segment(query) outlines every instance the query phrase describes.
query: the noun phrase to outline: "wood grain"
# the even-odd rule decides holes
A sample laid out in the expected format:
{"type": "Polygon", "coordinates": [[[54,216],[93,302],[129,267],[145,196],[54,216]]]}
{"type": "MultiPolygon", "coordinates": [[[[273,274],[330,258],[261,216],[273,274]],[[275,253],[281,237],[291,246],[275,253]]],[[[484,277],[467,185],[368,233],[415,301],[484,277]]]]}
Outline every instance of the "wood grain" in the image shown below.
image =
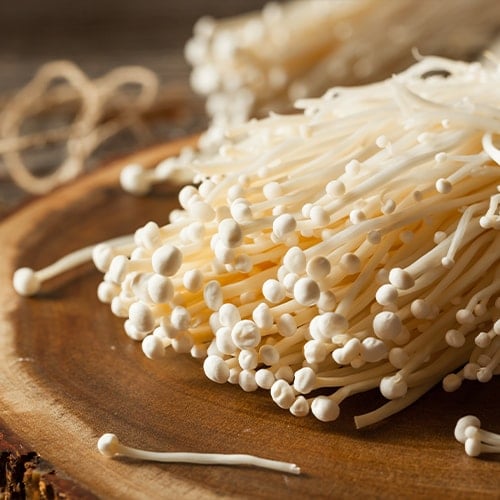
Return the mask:
{"type": "Polygon", "coordinates": [[[374,497],[453,498],[500,498],[500,458],[472,459],[465,456],[462,446],[454,441],[452,431],[457,418],[467,413],[476,413],[486,426],[498,430],[500,377],[488,384],[468,383],[457,393],[447,394],[437,387],[406,411],[370,429],[355,431],[352,416],[372,409],[382,401],[376,392],[363,394],[345,402],[339,421],[325,425],[311,417],[298,419],[278,408],[264,391],[248,394],[233,386],[213,384],[204,377],[200,361],[172,353],[161,363],[146,360],[139,346],[123,334],[121,321],[97,300],[95,291],[100,277],[90,264],[46,284],[39,298],[25,299],[18,297],[10,286],[11,275],[18,266],[40,267],[78,247],[130,232],[151,219],[165,224],[170,209],[175,206],[175,187],[166,186],[139,200],[121,192],[116,181],[123,163],[134,160],[149,164],[178,150],[184,143],[180,142],[148,150],[104,168],[22,208],[0,224],[0,283],[2,294],[0,305],[0,419],[31,448],[51,463],[61,475],[72,478],[90,494],[108,498],[191,498],[229,496],[236,498],[374,497]],[[302,476],[292,477],[279,473],[243,467],[144,464],[128,459],[107,460],[96,453],[96,439],[104,432],[114,432],[128,444],[149,449],[251,453],[274,459],[296,462],[304,470],[302,476]]]}

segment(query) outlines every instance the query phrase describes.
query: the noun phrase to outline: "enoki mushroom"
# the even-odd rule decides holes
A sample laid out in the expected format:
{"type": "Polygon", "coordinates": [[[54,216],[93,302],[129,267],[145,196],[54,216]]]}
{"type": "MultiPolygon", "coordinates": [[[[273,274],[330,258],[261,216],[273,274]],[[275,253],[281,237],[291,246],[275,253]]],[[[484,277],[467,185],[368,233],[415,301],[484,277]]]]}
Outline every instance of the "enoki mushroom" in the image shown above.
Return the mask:
{"type": "Polygon", "coordinates": [[[482,454],[491,453],[500,454],[500,434],[482,429],[480,420],[476,416],[468,415],[459,419],[456,424],[454,434],[457,441],[463,444],[467,455],[472,457],[476,457],[482,454]]]}
{"type": "MultiPolygon", "coordinates": [[[[352,88],[334,87],[321,98],[298,100],[299,113],[283,116],[277,114],[228,129],[226,142],[212,158],[193,159],[187,167],[196,172],[196,184],[183,187],[178,195],[182,209],[172,212],[170,223],[161,228],[153,221],[137,230],[132,243],[96,245],[92,258],[105,275],[97,294],[124,323],[125,334],[140,343],[146,356],[161,363],[168,348],[203,360],[204,373],[212,382],[237,384],[245,391],[267,390],[278,406],[301,418],[309,413],[325,423],[336,419],[345,398],[377,388],[388,401],[379,408],[354,418],[358,429],[373,424],[407,407],[440,381],[445,391],[456,391],[464,379],[485,383],[500,372],[500,151],[494,144],[500,129],[500,70],[430,56],[385,82],[352,88]]],[[[44,271],[18,270],[14,280],[17,291],[28,295],[41,285],[44,271]]]]}
{"type": "Polygon", "coordinates": [[[471,58],[488,44],[498,28],[497,4],[495,0],[455,0],[451,10],[446,3],[433,0],[399,0],[395,2],[381,2],[374,0],[331,1],[326,0],[298,0],[281,3],[269,2],[262,10],[224,19],[201,18],[194,27],[194,34],[185,46],[185,55],[192,68],[190,82],[194,91],[206,97],[206,109],[211,121],[210,129],[200,138],[200,146],[206,149],[218,144],[226,126],[243,122],[253,116],[262,117],[269,111],[290,110],[295,99],[320,95],[333,85],[353,85],[377,80],[411,64],[411,49],[416,47],[423,53],[444,55],[455,58],[471,58]]]}
{"type": "Polygon", "coordinates": [[[191,463],[209,465],[240,465],[258,467],[281,472],[298,475],[301,471],[299,467],[295,464],[256,457],[252,455],[236,454],[201,453],[181,452],[153,452],[129,447],[122,444],[114,434],[103,434],[98,441],[98,448],[101,454],[110,458],[119,455],[142,460],[169,463],[191,463]]]}

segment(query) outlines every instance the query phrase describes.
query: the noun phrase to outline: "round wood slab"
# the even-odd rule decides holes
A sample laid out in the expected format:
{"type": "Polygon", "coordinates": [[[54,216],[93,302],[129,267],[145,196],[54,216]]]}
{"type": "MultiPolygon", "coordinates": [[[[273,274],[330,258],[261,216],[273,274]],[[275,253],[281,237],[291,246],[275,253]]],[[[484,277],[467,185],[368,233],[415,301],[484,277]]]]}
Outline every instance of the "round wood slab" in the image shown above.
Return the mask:
{"type": "Polygon", "coordinates": [[[248,394],[233,385],[216,385],[205,378],[200,361],[171,352],[163,363],[147,360],[138,345],[123,334],[122,323],[95,296],[100,276],[91,263],[46,284],[37,298],[21,298],[13,291],[10,280],[15,269],[22,266],[40,268],[72,250],[130,232],[151,219],[165,225],[170,210],[176,205],[176,187],[165,186],[146,198],[135,198],[122,192],[116,180],[123,165],[133,160],[149,164],[177,151],[186,141],[151,149],[112,164],[27,205],[0,223],[0,419],[6,428],[63,473],[97,496],[111,498],[192,498],[226,496],[246,498],[375,497],[393,498],[410,497],[500,497],[500,456],[470,459],[452,436],[456,419],[471,412],[481,417],[485,428],[500,431],[500,376],[488,384],[466,383],[457,393],[447,394],[438,386],[409,409],[372,428],[356,431],[351,417],[375,408],[383,401],[376,391],[358,396],[344,402],[340,419],[325,425],[312,417],[296,418],[275,406],[266,390],[248,394]],[[105,459],[96,451],[96,441],[103,432],[114,432],[128,445],[156,450],[246,453],[299,464],[303,475],[295,476],[247,467],[237,467],[144,463],[127,459],[105,459]]]}

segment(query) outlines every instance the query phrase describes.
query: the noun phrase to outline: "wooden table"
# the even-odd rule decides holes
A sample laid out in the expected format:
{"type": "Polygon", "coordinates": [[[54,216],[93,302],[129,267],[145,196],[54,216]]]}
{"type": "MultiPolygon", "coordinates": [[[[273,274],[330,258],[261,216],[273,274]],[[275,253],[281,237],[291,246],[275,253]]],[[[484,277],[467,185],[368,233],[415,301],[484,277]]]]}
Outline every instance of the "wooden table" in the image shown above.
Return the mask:
{"type": "MultiPolygon", "coordinates": [[[[381,498],[500,497],[500,464],[498,457],[478,460],[467,458],[450,433],[458,416],[475,411],[489,428],[499,430],[499,380],[486,385],[469,383],[455,394],[445,395],[438,387],[409,409],[373,429],[354,431],[352,416],[375,406],[380,400],[376,393],[347,402],[336,425],[324,425],[312,418],[297,419],[276,407],[265,393],[246,394],[233,386],[216,386],[204,378],[199,361],[172,354],[162,366],[146,360],[136,345],[124,337],[120,321],[93,297],[100,276],[87,265],[50,284],[39,299],[20,299],[9,286],[11,273],[18,265],[42,266],[71,249],[132,230],[150,219],[166,223],[169,207],[175,206],[175,187],[164,186],[148,198],[138,200],[122,193],[116,186],[117,175],[127,158],[110,164],[44,198],[30,202],[0,223],[2,306],[0,310],[1,394],[0,399],[0,489],[9,487],[13,498],[23,498],[23,487],[30,498],[43,491],[47,497],[86,498],[192,498],[226,496],[245,498],[323,498],[376,497],[381,498]],[[115,431],[130,444],[151,449],[256,453],[271,458],[298,462],[305,474],[299,478],[252,469],[174,465],[147,465],[129,460],[107,460],[96,454],[95,439],[105,431],[115,431]]],[[[263,5],[263,0],[192,0],[178,3],[148,0],[135,8],[125,2],[89,0],[79,5],[61,0],[40,3],[34,1],[4,3],[0,17],[0,91],[10,90],[26,82],[40,63],[56,58],[70,58],[91,74],[99,74],[120,64],[144,64],[159,73],[165,85],[176,84],[187,90],[188,68],[183,61],[182,48],[195,20],[202,14],[227,15],[263,5]]],[[[200,130],[205,122],[199,102],[188,109],[189,118],[164,137],[166,141],[200,130]]],[[[5,179],[0,182],[0,214],[12,211],[25,197],[5,179]]],[[[177,142],[140,151],[138,158],[147,164],[176,151],[181,144],[177,142]]]]}

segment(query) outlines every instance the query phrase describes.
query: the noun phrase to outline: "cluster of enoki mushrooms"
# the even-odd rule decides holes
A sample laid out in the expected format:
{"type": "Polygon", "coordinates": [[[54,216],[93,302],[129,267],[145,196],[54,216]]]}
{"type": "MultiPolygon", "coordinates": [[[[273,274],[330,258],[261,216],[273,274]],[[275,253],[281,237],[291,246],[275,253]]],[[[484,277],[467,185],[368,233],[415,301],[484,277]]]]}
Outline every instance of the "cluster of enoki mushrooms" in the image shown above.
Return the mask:
{"type": "Polygon", "coordinates": [[[91,255],[104,276],[97,295],[123,321],[127,336],[141,343],[145,356],[161,362],[168,348],[203,360],[204,373],[212,382],[237,384],[245,391],[268,390],[275,404],[300,418],[310,413],[325,423],[337,419],[343,400],[354,394],[377,389],[388,401],[379,408],[354,418],[358,429],[373,424],[405,408],[438,383],[448,392],[458,390],[464,379],[486,383],[500,372],[500,151],[494,144],[500,132],[500,69],[427,56],[402,73],[372,85],[332,88],[321,97],[297,100],[295,115],[274,114],[227,129],[224,142],[216,154],[186,154],[166,160],[151,170],[132,165],[123,171],[122,184],[142,194],[155,182],[181,171],[192,172],[193,182],[179,190],[180,209],[172,212],[165,227],[150,221],[130,238],[96,245],[38,272],[24,267],[13,277],[16,290],[25,296],[36,293],[44,280],[91,255]]]}

